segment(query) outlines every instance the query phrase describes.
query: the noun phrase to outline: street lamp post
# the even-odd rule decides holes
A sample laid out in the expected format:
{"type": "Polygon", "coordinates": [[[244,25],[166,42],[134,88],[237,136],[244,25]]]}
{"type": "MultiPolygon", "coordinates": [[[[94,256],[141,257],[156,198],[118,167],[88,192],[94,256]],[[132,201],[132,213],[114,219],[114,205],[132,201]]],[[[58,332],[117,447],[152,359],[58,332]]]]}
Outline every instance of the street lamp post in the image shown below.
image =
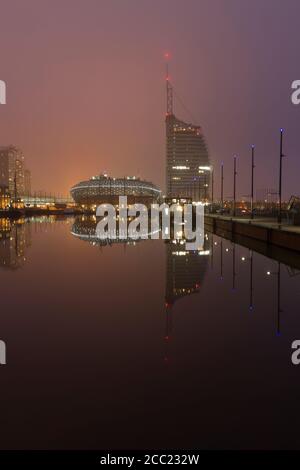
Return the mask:
{"type": "Polygon", "coordinates": [[[211,192],[212,190],[211,195],[211,203],[213,206],[214,200],[214,170],[212,166],[211,169],[211,183],[212,187],[211,192]]]}
{"type": "Polygon", "coordinates": [[[284,156],[283,153],[283,130],[281,127],[280,132],[280,159],[279,178],[279,204],[278,219],[278,223],[281,224],[282,220],[282,160],[284,156]]]}
{"type": "Polygon", "coordinates": [[[222,161],[221,168],[221,208],[223,212],[223,194],[224,178],[224,165],[222,161]]]}
{"type": "Polygon", "coordinates": [[[252,156],[251,173],[251,219],[253,219],[254,215],[253,210],[254,192],[254,167],[255,169],[254,160],[254,149],[255,149],[254,145],[252,145],[251,150],[252,156]]]}
{"type": "Polygon", "coordinates": [[[236,214],[236,177],[237,173],[236,168],[236,156],[234,156],[234,171],[233,192],[233,214],[234,218],[236,214]]]}

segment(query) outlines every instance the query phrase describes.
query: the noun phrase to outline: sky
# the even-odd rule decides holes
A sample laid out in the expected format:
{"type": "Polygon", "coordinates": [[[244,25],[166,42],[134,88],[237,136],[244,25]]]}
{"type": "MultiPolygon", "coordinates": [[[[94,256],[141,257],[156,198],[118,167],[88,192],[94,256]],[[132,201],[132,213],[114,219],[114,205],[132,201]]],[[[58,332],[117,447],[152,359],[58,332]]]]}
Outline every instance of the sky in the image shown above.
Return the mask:
{"type": "Polygon", "coordinates": [[[153,182],[164,190],[165,184],[165,113],[166,109],[164,52],[170,52],[170,78],[185,107],[175,100],[176,117],[201,125],[207,141],[215,171],[215,194],[219,195],[220,164],[224,161],[225,197],[232,197],[233,154],[238,155],[238,179],[237,190],[240,197],[250,194],[250,144],[256,145],[255,189],[278,187],[279,152],[279,130],[284,127],[283,193],[286,199],[292,194],[299,194],[300,152],[300,107],[291,103],[291,82],[300,78],[299,61],[299,29],[300,1],[293,0],[94,0],[0,0],[0,78],[7,84],[7,105],[0,105],[0,145],[14,144],[23,150],[27,166],[32,170],[32,189],[67,195],[71,185],[104,171],[113,176],[135,175],[153,182]]]}

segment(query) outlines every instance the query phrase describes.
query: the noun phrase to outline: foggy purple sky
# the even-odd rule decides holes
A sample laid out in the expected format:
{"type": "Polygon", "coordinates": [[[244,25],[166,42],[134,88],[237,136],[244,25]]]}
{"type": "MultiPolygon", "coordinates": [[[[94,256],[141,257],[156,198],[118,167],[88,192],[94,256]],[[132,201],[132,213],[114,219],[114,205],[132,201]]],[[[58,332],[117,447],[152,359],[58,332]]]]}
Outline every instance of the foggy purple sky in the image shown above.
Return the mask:
{"type": "MultiPolygon", "coordinates": [[[[225,166],[225,196],[232,196],[232,154],[238,154],[238,195],[249,194],[250,144],[256,144],[256,188],[278,187],[278,159],[279,127],[285,128],[284,152],[289,157],[284,160],[284,195],[299,194],[300,152],[300,107],[291,104],[291,81],[300,79],[299,60],[299,33],[300,4],[298,0],[81,0],[2,0],[0,6],[0,78],[7,83],[7,105],[0,107],[0,144],[15,144],[23,149],[28,167],[32,170],[33,188],[66,194],[74,183],[105,170],[112,175],[138,174],[164,188],[165,144],[165,93],[163,53],[167,50],[171,52],[170,74],[176,90],[204,130],[213,163],[216,167],[216,196],[219,195],[219,165],[222,160],[225,166]]],[[[175,113],[180,118],[192,120],[182,107],[175,103],[175,113]]]]}

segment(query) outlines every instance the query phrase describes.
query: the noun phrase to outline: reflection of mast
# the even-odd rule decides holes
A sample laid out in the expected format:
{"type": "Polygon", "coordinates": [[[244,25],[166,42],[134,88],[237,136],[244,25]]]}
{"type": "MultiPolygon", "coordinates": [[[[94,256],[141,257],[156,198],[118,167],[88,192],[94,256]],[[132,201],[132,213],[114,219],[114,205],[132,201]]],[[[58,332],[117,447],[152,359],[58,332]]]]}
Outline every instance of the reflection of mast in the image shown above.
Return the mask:
{"type": "MultiPolygon", "coordinates": [[[[182,298],[199,292],[201,283],[204,278],[207,269],[208,259],[208,253],[211,251],[206,249],[210,246],[209,240],[205,237],[203,250],[197,251],[191,251],[187,250],[184,240],[172,240],[166,241],[166,280],[165,303],[165,310],[166,318],[164,339],[166,344],[166,351],[170,340],[173,328],[173,305],[182,298]]],[[[165,361],[168,362],[168,356],[165,352],[165,361]]]]}
{"type": "Polygon", "coordinates": [[[281,264],[282,263],[278,262],[278,270],[275,272],[268,271],[267,274],[268,275],[276,275],[277,277],[277,321],[276,334],[279,335],[281,334],[280,327],[280,314],[282,313],[281,306],[281,264]]]}
{"type": "Polygon", "coordinates": [[[234,292],[235,288],[236,271],[235,269],[236,261],[235,263],[236,253],[236,249],[235,244],[233,244],[232,255],[232,289],[234,292]]]}
{"type": "Polygon", "coordinates": [[[166,249],[167,253],[166,262],[166,288],[165,301],[169,304],[173,304],[180,298],[199,292],[200,284],[205,274],[208,260],[207,254],[210,250],[194,251],[190,251],[186,249],[185,242],[181,240],[177,242],[173,240],[166,243],[166,249]]]}
{"type": "Polygon", "coordinates": [[[250,302],[249,309],[252,310],[253,310],[253,254],[252,250],[249,250],[250,258],[250,302]]]}
{"type": "Polygon", "coordinates": [[[282,263],[278,262],[277,282],[277,334],[280,335],[280,322],[281,304],[281,264],[282,263]]]}
{"type": "Polygon", "coordinates": [[[170,341],[172,330],[172,304],[170,304],[166,302],[165,305],[166,322],[165,329],[165,333],[164,337],[165,343],[165,347],[164,360],[167,364],[169,360],[168,347],[170,341]]]}
{"type": "Polygon", "coordinates": [[[17,257],[18,255],[18,225],[16,222],[15,227],[15,251],[17,257]]]}
{"type": "Polygon", "coordinates": [[[213,269],[213,263],[214,251],[214,247],[213,234],[211,234],[211,269],[213,269]]]}
{"type": "Polygon", "coordinates": [[[220,246],[221,250],[220,257],[220,277],[222,281],[223,279],[223,241],[221,238],[220,246]]]}
{"type": "Polygon", "coordinates": [[[165,340],[168,341],[172,332],[172,304],[170,304],[166,302],[165,306],[166,308],[166,323],[165,336],[165,340]]]}

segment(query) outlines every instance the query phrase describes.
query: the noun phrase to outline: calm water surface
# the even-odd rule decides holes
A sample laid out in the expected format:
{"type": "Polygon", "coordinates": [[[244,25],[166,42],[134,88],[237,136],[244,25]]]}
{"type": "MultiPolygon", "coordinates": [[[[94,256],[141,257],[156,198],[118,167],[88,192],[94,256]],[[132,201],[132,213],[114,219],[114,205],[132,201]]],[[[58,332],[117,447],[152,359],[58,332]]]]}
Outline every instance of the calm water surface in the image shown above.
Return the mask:
{"type": "Polygon", "coordinates": [[[13,224],[0,220],[0,277],[1,293],[0,338],[7,344],[7,365],[0,367],[1,422],[0,445],[2,449],[37,449],[196,448],[203,449],[226,448],[300,448],[298,425],[300,417],[300,368],[291,364],[291,342],[300,338],[300,278],[298,270],[207,232],[203,252],[187,253],[184,244],[152,240],[131,244],[115,243],[110,246],[99,246],[93,238],[92,226],[89,222],[70,218],[59,220],[42,218],[13,224]]]}

